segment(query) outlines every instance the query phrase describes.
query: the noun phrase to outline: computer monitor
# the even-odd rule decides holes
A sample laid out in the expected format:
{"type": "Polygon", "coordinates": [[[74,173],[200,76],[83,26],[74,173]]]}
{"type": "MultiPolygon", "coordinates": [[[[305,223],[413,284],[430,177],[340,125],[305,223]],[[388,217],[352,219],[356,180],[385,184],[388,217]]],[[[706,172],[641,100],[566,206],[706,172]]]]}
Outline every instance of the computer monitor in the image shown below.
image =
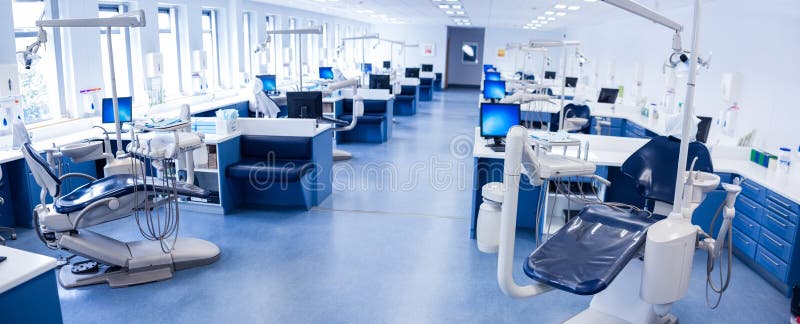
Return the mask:
{"type": "Polygon", "coordinates": [[[712,117],[700,116],[696,116],[701,120],[698,125],[698,129],[696,135],[696,140],[702,143],[707,143],[708,138],[712,121],[712,117]]]}
{"type": "Polygon", "coordinates": [[[618,92],[619,94],[619,89],[603,88],[602,88],[599,96],[597,102],[600,103],[615,104],[617,100],[618,92]]]}
{"type": "Polygon", "coordinates": [[[566,77],[565,80],[565,87],[570,88],[574,88],[577,86],[578,78],[576,77],[566,77]]]}
{"type": "Polygon", "coordinates": [[[368,74],[372,72],[372,64],[370,63],[363,63],[360,65],[362,73],[364,73],[368,74]]]}
{"type": "Polygon", "coordinates": [[[335,79],[334,78],[333,68],[331,67],[319,67],[319,75],[320,79],[331,80],[335,79]]]}
{"type": "Polygon", "coordinates": [[[274,91],[277,89],[276,82],[276,76],[274,75],[257,75],[257,76],[261,81],[263,85],[263,91],[274,91]]]}
{"type": "Polygon", "coordinates": [[[494,139],[494,143],[486,145],[496,152],[500,152],[504,151],[504,145],[501,140],[506,137],[509,130],[514,126],[520,125],[521,121],[521,110],[519,104],[482,103],[480,109],[480,132],[482,137],[494,139]]]}
{"type": "Polygon", "coordinates": [[[288,113],[288,118],[296,118],[319,119],[323,116],[322,107],[322,92],[318,91],[308,91],[306,92],[286,92],[287,99],[288,113]]]}
{"type": "Polygon", "coordinates": [[[422,64],[421,67],[421,71],[424,72],[433,72],[433,65],[431,64],[422,64]]]}
{"type": "Polygon", "coordinates": [[[419,78],[420,70],[420,68],[406,68],[405,71],[405,77],[408,78],[419,78]]]}
{"type": "Polygon", "coordinates": [[[497,81],[485,80],[484,83],[483,95],[485,99],[498,100],[504,98],[506,93],[505,81],[497,81]]]}
{"type": "Polygon", "coordinates": [[[383,61],[382,65],[384,69],[391,69],[391,61],[383,61]]]}
{"type": "Polygon", "coordinates": [[[488,72],[486,73],[485,74],[485,80],[494,81],[498,81],[502,80],[500,72],[488,72]]]}
{"type": "MultiPolygon", "coordinates": [[[[120,121],[121,123],[132,122],[132,97],[118,97],[118,105],[120,121]]],[[[113,98],[102,98],[102,123],[107,124],[111,124],[115,123],[113,104],[113,98]]]]}
{"type": "Polygon", "coordinates": [[[545,71],[545,79],[556,79],[556,72],[554,71],[545,71]]]}
{"type": "Polygon", "coordinates": [[[490,71],[494,71],[495,69],[493,65],[489,64],[484,64],[483,67],[483,72],[485,73],[490,71]]]}
{"type": "Polygon", "coordinates": [[[390,75],[384,74],[370,74],[369,81],[369,89],[385,89],[390,90],[391,94],[391,88],[390,75]]]}

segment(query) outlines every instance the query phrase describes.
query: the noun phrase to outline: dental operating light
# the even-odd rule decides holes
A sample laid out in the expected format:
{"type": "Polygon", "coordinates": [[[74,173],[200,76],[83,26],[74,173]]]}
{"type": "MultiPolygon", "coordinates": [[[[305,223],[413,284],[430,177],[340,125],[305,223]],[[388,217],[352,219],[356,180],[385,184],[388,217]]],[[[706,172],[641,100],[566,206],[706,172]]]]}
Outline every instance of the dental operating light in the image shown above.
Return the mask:
{"type": "Polygon", "coordinates": [[[30,65],[35,61],[36,53],[41,45],[47,42],[47,37],[44,27],[102,27],[106,29],[106,38],[107,42],[110,77],[116,134],[117,149],[116,156],[118,158],[124,156],[123,146],[121,136],[122,131],[119,113],[118,98],[116,86],[114,59],[112,43],[112,28],[126,28],[142,27],[146,26],[145,14],[143,10],[137,10],[111,17],[105,18],[67,19],[41,20],[36,21],[36,26],[39,27],[39,33],[36,41],[27,47],[25,51],[20,54],[23,58],[24,64],[26,69],[30,69],[30,65]]]}
{"type": "MultiPolygon", "coordinates": [[[[562,47],[562,72],[561,70],[562,78],[566,76],[567,53],[566,46],[581,46],[581,41],[567,40],[554,41],[548,40],[536,40],[530,42],[529,45],[532,48],[547,48],[562,47]]],[[[559,111],[559,131],[563,130],[565,117],[564,110],[565,105],[564,101],[566,86],[565,82],[561,82],[560,110],[559,111]]],[[[548,65],[550,65],[549,56],[546,60],[548,65]]]]}

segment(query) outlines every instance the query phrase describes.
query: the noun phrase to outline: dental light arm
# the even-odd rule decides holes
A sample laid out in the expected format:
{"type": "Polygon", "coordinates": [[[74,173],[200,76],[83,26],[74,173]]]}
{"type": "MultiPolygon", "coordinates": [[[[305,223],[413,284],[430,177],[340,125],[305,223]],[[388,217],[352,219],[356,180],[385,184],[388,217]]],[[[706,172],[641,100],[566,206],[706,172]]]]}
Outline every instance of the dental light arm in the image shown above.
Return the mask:
{"type": "MultiPolygon", "coordinates": [[[[106,28],[106,36],[107,42],[111,81],[112,100],[114,113],[116,134],[117,148],[116,154],[117,158],[124,156],[121,134],[122,132],[119,111],[117,94],[113,51],[111,37],[111,28],[115,27],[122,28],[144,27],[146,25],[145,14],[143,10],[137,10],[107,18],[73,19],[40,20],[36,22],[36,26],[40,28],[38,39],[30,46],[26,50],[31,49],[30,53],[34,53],[47,39],[42,27],[102,27],[106,28]]],[[[25,67],[30,69],[30,66],[25,67]]]]}
{"type": "MultiPolygon", "coordinates": [[[[561,70],[562,77],[565,77],[566,72],[567,56],[566,46],[581,46],[581,41],[565,40],[561,40],[559,41],[531,41],[528,45],[532,48],[543,48],[562,47],[562,72],[561,70]]],[[[566,82],[561,82],[561,94],[560,98],[559,121],[559,131],[562,130],[565,122],[564,105],[565,107],[564,101],[566,86],[566,82]]],[[[547,59],[549,64],[549,56],[547,59]]]]}
{"type": "Polygon", "coordinates": [[[677,33],[681,32],[683,29],[682,25],[634,1],[630,0],[601,0],[604,2],[644,18],[673,30],[677,33]]]}
{"type": "Polygon", "coordinates": [[[298,53],[297,58],[298,64],[299,86],[299,90],[302,91],[303,87],[303,71],[302,67],[303,61],[302,57],[303,43],[300,39],[300,35],[315,35],[322,34],[322,26],[316,26],[311,28],[301,29],[295,29],[273,30],[266,32],[267,38],[264,43],[265,44],[271,42],[271,35],[294,35],[298,37],[298,53]]]}
{"type": "Polygon", "coordinates": [[[358,90],[359,80],[356,78],[347,80],[328,84],[326,88],[323,92],[323,94],[327,95],[337,90],[348,87],[353,86],[353,95],[356,95],[358,90]]]}

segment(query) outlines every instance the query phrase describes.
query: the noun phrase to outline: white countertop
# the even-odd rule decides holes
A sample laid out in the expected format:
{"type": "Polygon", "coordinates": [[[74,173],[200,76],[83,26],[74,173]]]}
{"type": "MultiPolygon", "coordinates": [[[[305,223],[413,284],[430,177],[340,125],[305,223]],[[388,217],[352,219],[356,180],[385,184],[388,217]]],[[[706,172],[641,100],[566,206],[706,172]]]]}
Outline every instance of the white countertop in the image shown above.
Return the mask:
{"type": "MultiPolygon", "coordinates": [[[[738,174],[745,178],[756,182],[768,189],[781,195],[795,202],[800,203],[800,176],[800,168],[796,168],[788,173],[762,167],[749,161],[746,148],[712,148],[712,158],[715,172],[738,174]]],[[[649,141],[648,139],[579,134],[569,134],[573,137],[579,139],[583,142],[589,141],[589,149],[588,160],[598,165],[618,167],[633,153],[649,141]]],[[[485,146],[490,141],[480,137],[480,128],[476,126],[473,148],[473,157],[480,158],[504,159],[504,152],[495,152],[485,146]]],[[[566,151],[568,156],[576,156],[577,148],[571,148],[566,151]]],[[[552,154],[562,154],[563,150],[554,147],[552,154]]]]}
{"type": "Polygon", "coordinates": [[[8,258],[0,264],[0,293],[3,293],[55,268],[56,264],[56,259],[46,256],[20,250],[4,246],[0,246],[0,256],[4,256],[8,258]]]}

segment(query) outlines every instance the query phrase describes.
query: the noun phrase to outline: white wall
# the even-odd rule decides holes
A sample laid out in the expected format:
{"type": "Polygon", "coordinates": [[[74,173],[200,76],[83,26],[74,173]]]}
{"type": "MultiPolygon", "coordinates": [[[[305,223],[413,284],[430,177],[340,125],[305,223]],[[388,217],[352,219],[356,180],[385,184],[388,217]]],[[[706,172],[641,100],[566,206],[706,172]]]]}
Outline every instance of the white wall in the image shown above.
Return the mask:
{"type": "MultiPolygon", "coordinates": [[[[434,44],[434,56],[422,56],[422,48],[407,48],[405,55],[406,66],[415,67],[424,64],[433,64],[435,72],[445,73],[447,37],[447,28],[443,25],[401,25],[385,24],[374,25],[372,31],[380,34],[381,38],[399,41],[403,41],[409,44],[434,44]]],[[[384,60],[389,60],[389,43],[382,42],[376,49],[372,51],[369,59],[373,66],[380,66],[384,60]]],[[[403,61],[403,56],[398,54],[398,47],[395,45],[395,52],[393,61],[393,65],[402,65],[403,61]]]]}
{"type": "MultiPolygon", "coordinates": [[[[795,130],[800,114],[792,94],[800,88],[800,63],[796,60],[800,49],[800,0],[775,0],[766,5],[755,4],[746,0],[727,0],[707,3],[704,8],[700,39],[700,51],[704,56],[713,51],[711,69],[702,73],[697,80],[696,110],[698,114],[717,117],[719,110],[725,107],[721,97],[721,74],[728,72],[740,72],[743,77],[738,133],[742,135],[752,129],[758,130],[758,140],[763,148],[775,151],[782,145],[796,149],[800,143],[795,130]]],[[[628,89],[633,82],[634,64],[639,61],[645,69],[644,92],[652,101],[659,102],[663,96],[665,82],[660,68],[671,49],[672,32],[640,18],[633,17],[595,26],[583,26],[566,30],[568,37],[581,40],[584,45],[580,48],[599,66],[602,74],[611,60],[616,62],[616,79],[628,89]]],[[[683,8],[663,12],[688,27],[683,38],[684,48],[691,47],[691,8],[683,8]]],[[[685,79],[678,87],[678,101],[684,101],[685,79]]]]}
{"type": "MultiPolygon", "coordinates": [[[[504,49],[509,43],[527,43],[533,40],[556,40],[561,39],[561,33],[557,32],[534,31],[521,29],[504,28],[486,27],[485,41],[484,62],[487,64],[492,64],[504,73],[514,73],[521,70],[525,67],[526,73],[534,73],[538,80],[542,64],[542,54],[532,54],[529,59],[525,59],[527,55],[522,54],[518,51],[506,51],[506,57],[498,57],[498,49],[504,49]]],[[[547,69],[557,69],[557,64],[561,57],[560,53],[560,49],[551,49],[547,55],[551,56],[553,66],[547,69]]]]}

